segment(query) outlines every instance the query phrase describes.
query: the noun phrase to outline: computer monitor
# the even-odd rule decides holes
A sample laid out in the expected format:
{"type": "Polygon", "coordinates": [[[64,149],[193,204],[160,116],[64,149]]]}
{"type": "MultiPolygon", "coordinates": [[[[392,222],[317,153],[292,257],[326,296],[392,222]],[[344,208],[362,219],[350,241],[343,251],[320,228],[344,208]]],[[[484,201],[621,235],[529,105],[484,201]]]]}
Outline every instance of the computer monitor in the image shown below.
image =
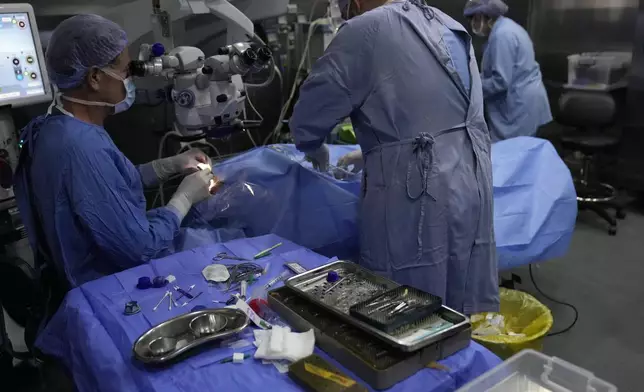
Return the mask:
{"type": "Polygon", "coordinates": [[[51,99],[51,90],[45,64],[41,43],[39,37],[34,10],[30,4],[0,4],[0,107],[7,106],[15,107],[44,102],[51,99]]]}

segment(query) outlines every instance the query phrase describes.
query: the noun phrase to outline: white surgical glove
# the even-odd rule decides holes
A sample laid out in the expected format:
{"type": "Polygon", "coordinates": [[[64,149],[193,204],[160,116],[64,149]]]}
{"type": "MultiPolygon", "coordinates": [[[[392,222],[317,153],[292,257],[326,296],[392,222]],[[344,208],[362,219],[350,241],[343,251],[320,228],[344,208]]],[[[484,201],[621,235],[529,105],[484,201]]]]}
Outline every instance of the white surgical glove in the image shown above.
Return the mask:
{"type": "Polygon", "coordinates": [[[353,166],[352,173],[358,173],[364,169],[364,163],[363,156],[361,150],[357,150],[349,153],[341,157],[338,162],[338,167],[348,170],[350,166],[354,165],[353,166]]]}
{"type": "Polygon", "coordinates": [[[197,148],[193,148],[183,153],[171,157],[158,160],[152,162],[155,173],[160,181],[164,181],[177,174],[185,174],[193,172],[199,169],[198,164],[205,164],[211,167],[211,160],[204,152],[197,148]]]}
{"type": "Polygon", "coordinates": [[[306,154],[306,158],[313,164],[313,168],[321,172],[327,172],[329,167],[329,150],[327,145],[324,144],[316,150],[312,152],[306,154]]]}
{"type": "Polygon", "coordinates": [[[213,173],[209,170],[201,170],[184,178],[177,190],[168,204],[176,210],[181,221],[185,217],[192,206],[193,205],[208,198],[211,194],[211,190],[213,190],[212,182],[214,178],[213,173]]]}

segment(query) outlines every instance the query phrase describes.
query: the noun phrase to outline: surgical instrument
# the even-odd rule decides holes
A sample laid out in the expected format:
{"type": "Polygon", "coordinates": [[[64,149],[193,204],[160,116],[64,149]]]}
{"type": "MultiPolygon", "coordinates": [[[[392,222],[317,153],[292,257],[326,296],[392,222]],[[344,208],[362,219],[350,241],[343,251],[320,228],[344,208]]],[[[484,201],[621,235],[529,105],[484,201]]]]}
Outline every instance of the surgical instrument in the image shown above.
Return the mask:
{"type": "Polygon", "coordinates": [[[170,299],[174,307],[179,307],[179,306],[173,296],[174,295],[170,295],[170,299]]]}
{"type": "Polygon", "coordinates": [[[289,274],[289,271],[285,271],[277,277],[269,281],[264,287],[267,290],[271,288],[271,287],[280,281],[284,280],[289,274]]]}
{"type": "Polygon", "coordinates": [[[289,262],[284,264],[287,268],[294,272],[296,275],[299,274],[306,272],[307,270],[297,262],[289,262]]]}
{"type": "Polygon", "coordinates": [[[242,281],[246,281],[252,278],[258,278],[263,273],[264,269],[263,267],[255,263],[243,263],[235,265],[230,265],[226,266],[230,272],[230,276],[228,289],[232,283],[239,283],[242,281]]]}
{"type": "Polygon", "coordinates": [[[375,308],[368,311],[367,314],[370,315],[374,313],[382,311],[392,307],[395,307],[401,304],[401,302],[394,302],[396,301],[392,302],[386,303],[380,306],[375,308]]]}
{"type": "Polygon", "coordinates": [[[250,261],[250,260],[227,254],[226,252],[220,252],[211,260],[216,261],[229,260],[238,261],[250,261]]]}
{"type": "Polygon", "coordinates": [[[325,294],[331,291],[342,283],[346,278],[346,276],[338,281],[333,285],[324,291],[325,294]]]}
{"type": "Polygon", "coordinates": [[[164,300],[167,298],[170,293],[169,291],[166,291],[165,295],[162,298],[153,309],[153,311],[156,311],[163,301],[164,300]]]}
{"type": "Polygon", "coordinates": [[[178,300],[184,296],[190,299],[194,298],[193,297],[189,292],[191,289],[195,287],[195,285],[191,285],[188,291],[183,290],[180,286],[173,286],[174,290],[180,293],[182,295],[177,298],[178,300]]]}
{"type": "Polygon", "coordinates": [[[262,258],[269,255],[273,250],[283,245],[283,243],[279,243],[267,249],[263,250],[256,254],[253,258],[256,259],[262,258]]]}
{"type": "Polygon", "coordinates": [[[169,300],[169,305],[168,309],[169,311],[172,310],[173,299],[172,296],[172,292],[168,292],[171,294],[169,294],[170,302],[169,300]]]}
{"type": "Polygon", "coordinates": [[[244,300],[246,300],[246,295],[248,286],[248,282],[244,280],[244,281],[241,282],[240,287],[240,298],[244,300]]]}
{"type": "Polygon", "coordinates": [[[400,302],[395,308],[394,310],[388,313],[388,316],[391,316],[398,312],[402,309],[406,308],[409,305],[405,302],[400,302]]]}
{"type": "Polygon", "coordinates": [[[181,306],[183,307],[190,303],[191,302],[196,299],[202,294],[204,293],[202,292],[200,292],[191,299],[190,299],[182,304],[181,306]]]}

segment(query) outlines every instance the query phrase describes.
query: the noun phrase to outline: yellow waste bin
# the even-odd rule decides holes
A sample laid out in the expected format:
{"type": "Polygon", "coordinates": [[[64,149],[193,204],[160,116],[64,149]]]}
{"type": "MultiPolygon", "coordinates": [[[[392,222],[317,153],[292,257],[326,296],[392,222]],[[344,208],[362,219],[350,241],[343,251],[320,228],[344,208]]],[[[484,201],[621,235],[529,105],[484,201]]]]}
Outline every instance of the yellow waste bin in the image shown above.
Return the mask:
{"type": "Polygon", "coordinates": [[[480,343],[505,360],[524,349],[531,349],[542,351],[543,339],[553,326],[553,318],[551,312],[548,308],[531,295],[523,292],[500,288],[500,313],[485,313],[472,315],[473,333],[473,339],[480,343]]]}

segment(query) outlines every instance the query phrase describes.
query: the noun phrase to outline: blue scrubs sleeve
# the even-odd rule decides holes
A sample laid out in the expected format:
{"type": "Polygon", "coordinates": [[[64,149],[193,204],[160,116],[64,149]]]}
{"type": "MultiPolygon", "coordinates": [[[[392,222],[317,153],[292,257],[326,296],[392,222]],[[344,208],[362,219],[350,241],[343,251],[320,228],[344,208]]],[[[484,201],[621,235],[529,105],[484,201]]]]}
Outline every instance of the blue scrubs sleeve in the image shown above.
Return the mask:
{"type": "Polygon", "coordinates": [[[146,212],[145,200],[140,184],[133,166],[125,164],[125,159],[118,156],[113,150],[101,149],[90,154],[77,152],[66,178],[68,191],[77,218],[97,247],[99,256],[124,269],[132,267],[148,261],[169,247],[180,226],[180,219],[169,209],[164,207],[146,212]]]}
{"type": "Polygon", "coordinates": [[[159,184],[159,180],[151,162],[145,164],[137,166],[137,170],[138,170],[141,176],[142,181],[145,187],[150,187],[155,186],[159,184]]]}
{"type": "Polygon", "coordinates": [[[509,39],[504,36],[500,36],[491,38],[484,56],[484,67],[482,75],[482,84],[484,100],[506,92],[512,79],[514,63],[513,51],[515,46],[511,39],[509,39]]]}
{"type": "Polygon", "coordinates": [[[360,106],[371,89],[373,48],[379,20],[359,17],[344,24],[323,55],[315,64],[309,76],[301,87],[299,100],[295,106],[290,122],[290,127],[297,148],[304,152],[313,151],[320,147],[332,129],[352,113],[353,109],[360,106]]]}

